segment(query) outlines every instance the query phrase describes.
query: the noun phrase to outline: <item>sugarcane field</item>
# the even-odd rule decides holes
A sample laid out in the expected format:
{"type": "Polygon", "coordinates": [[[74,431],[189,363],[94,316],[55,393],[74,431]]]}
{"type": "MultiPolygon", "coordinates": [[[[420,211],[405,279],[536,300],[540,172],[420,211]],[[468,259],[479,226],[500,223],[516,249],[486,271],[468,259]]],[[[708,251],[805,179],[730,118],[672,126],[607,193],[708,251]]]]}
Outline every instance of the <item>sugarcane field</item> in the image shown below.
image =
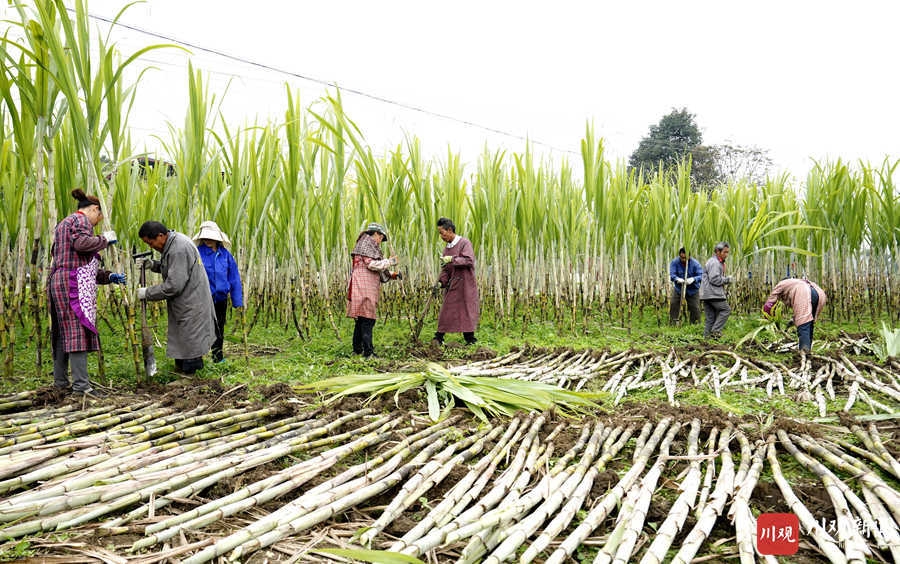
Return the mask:
{"type": "MultiPolygon", "coordinates": [[[[99,0],[22,0],[3,7],[0,75],[0,562],[150,564],[343,562],[414,563],[900,562],[900,160],[819,159],[806,174],[721,175],[705,180],[702,145],[674,160],[627,161],[611,153],[606,135],[588,119],[571,154],[549,156],[532,136],[516,136],[513,150],[482,142],[473,157],[448,145],[433,155],[413,131],[384,148],[353,114],[355,90],[326,80],[321,96],[300,92],[297,71],[280,78],[276,118],[228,119],[224,106],[246,60],[151,30],[150,6],[116,4],[115,17],[99,17],[99,0]],[[145,112],[153,74],[174,69],[186,82],[186,112],[152,135],[129,123],[145,112]],[[232,70],[204,69],[217,56],[232,70]],[[136,9],[147,29],[127,18],[136,9]]],[[[693,115],[676,109],[650,131],[693,115]]],[[[391,100],[362,92],[375,107],[391,100]]]]}

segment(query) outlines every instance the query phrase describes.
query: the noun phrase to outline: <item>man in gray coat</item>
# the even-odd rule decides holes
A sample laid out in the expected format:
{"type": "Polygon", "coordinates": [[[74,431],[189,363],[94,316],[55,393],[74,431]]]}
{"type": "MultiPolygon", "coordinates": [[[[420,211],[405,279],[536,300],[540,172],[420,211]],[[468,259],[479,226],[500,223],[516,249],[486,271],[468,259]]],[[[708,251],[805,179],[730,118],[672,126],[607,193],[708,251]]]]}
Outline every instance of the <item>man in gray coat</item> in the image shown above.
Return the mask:
{"type": "Polygon", "coordinates": [[[161,253],[161,259],[151,264],[150,269],[163,275],[163,284],[138,289],[138,299],[153,301],[166,300],[168,317],[167,356],[174,359],[176,370],[190,375],[203,366],[203,355],[210,351],[215,338],[215,313],[208,279],[196,246],[188,236],[168,229],[162,222],[149,221],[140,226],[139,237],[153,249],[161,253]]]}
{"type": "Polygon", "coordinates": [[[732,283],[732,277],[725,275],[726,266],[725,261],[731,251],[728,242],[718,242],[714,249],[715,254],[705,263],[705,273],[702,278],[699,293],[699,297],[704,306],[705,314],[705,324],[704,337],[719,338],[731,311],[726,298],[725,286],[732,283]]]}

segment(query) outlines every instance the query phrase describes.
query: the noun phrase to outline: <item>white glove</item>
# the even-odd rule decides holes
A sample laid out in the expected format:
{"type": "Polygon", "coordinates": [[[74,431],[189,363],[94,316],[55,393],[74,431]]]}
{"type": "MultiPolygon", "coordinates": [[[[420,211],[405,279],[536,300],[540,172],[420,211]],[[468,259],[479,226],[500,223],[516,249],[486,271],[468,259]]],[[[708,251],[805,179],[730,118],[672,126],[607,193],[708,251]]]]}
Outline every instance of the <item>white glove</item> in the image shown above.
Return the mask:
{"type": "Polygon", "coordinates": [[[107,241],[109,245],[117,244],[117,236],[114,230],[103,231],[102,235],[107,241]]]}
{"type": "Polygon", "coordinates": [[[726,276],[724,279],[724,284],[731,284],[733,281],[733,277],[731,276],[726,276]]]}
{"type": "Polygon", "coordinates": [[[685,281],[685,279],[678,277],[676,277],[675,282],[678,284],[683,284],[685,281]]]}
{"type": "Polygon", "coordinates": [[[452,261],[453,257],[449,255],[445,255],[440,258],[441,264],[445,265],[450,263],[452,261]]]}
{"type": "Polygon", "coordinates": [[[685,280],[685,281],[687,285],[690,285],[694,283],[695,279],[694,277],[690,277],[685,280]]]}
{"type": "Polygon", "coordinates": [[[145,287],[141,287],[137,289],[137,296],[139,300],[146,300],[146,293],[147,289],[145,287]]]}

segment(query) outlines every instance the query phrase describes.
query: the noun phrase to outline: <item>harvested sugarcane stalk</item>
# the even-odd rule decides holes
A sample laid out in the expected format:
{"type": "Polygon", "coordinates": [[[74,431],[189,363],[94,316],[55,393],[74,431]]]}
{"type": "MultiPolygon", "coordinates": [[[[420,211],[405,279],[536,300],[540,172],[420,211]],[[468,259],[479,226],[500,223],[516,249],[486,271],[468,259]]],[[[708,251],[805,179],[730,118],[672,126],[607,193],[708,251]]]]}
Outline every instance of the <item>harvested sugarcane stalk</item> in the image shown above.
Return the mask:
{"type": "Polygon", "coordinates": [[[706,460],[706,470],[704,474],[703,484],[699,494],[698,500],[694,510],[695,517],[699,519],[705,505],[715,477],[715,462],[716,442],[719,432],[718,428],[713,428],[708,438],[708,450],[706,460]]]}
{"type": "Polygon", "coordinates": [[[728,446],[730,442],[732,431],[731,427],[726,427],[720,435],[717,451],[721,453],[722,463],[721,470],[717,478],[715,488],[710,496],[709,501],[704,507],[702,512],[698,517],[695,525],[688,534],[681,548],[673,558],[672,563],[683,564],[691,562],[702,544],[708,537],[718,517],[722,512],[726,503],[733,493],[735,472],[732,457],[728,446]]]}
{"type": "Polygon", "coordinates": [[[506,537],[496,549],[484,562],[502,562],[512,557],[515,552],[550,516],[554,514],[563,503],[570,498],[597,456],[601,451],[602,446],[603,426],[598,423],[590,437],[582,459],[574,468],[567,470],[561,470],[557,475],[565,472],[565,478],[560,487],[549,491],[549,495],[545,496],[545,501],[530,514],[521,520],[511,529],[503,528],[503,533],[506,537]]]}
{"type": "Polygon", "coordinates": [[[679,487],[680,494],[673,504],[667,517],[659,527],[656,536],[642,558],[639,564],[658,564],[664,561],[667,553],[676,536],[683,526],[688,516],[700,486],[701,475],[700,460],[696,457],[699,450],[700,419],[693,419],[688,437],[687,457],[691,459],[689,470],[679,487]]]}
{"type": "Polygon", "coordinates": [[[501,432],[503,428],[495,428],[491,430],[485,430],[450,445],[443,451],[430,460],[413,476],[404,484],[394,499],[385,509],[380,517],[359,536],[359,543],[369,548],[375,536],[398,517],[401,513],[446,476],[454,466],[462,464],[471,457],[481,452],[486,442],[494,439],[501,432]],[[457,449],[465,449],[456,456],[457,449]]]}
{"type": "Polygon", "coordinates": [[[727,516],[734,524],[739,555],[742,564],[752,564],[756,562],[755,549],[757,545],[756,520],[750,509],[750,498],[761,473],[766,453],[768,449],[768,444],[774,443],[775,435],[770,435],[766,442],[758,441],[752,457],[752,462],[745,473],[738,472],[735,478],[735,493],[727,516]]]}
{"type": "Polygon", "coordinates": [[[625,492],[629,489],[646,466],[650,456],[662,439],[663,435],[671,423],[671,419],[665,418],[658,423],[653,433],[642,450],[642,454],[626,474],[601,501],[585,517],[582,522],[560,545],[547,560],[547,564],[559,564],[571,555],[575,550],[597,527],[609,514],[615,506],[619,505],[625,492]]]}
{"type": "Polygon", "coordinates": [[[632,434],[633,429],[629,428],[625,429],[618,428],[610,435],[610,439],[619,438],[613,442],[604,444],[600,458],[591,466],[566,503],[535,541],[527,548],[520,558],[520,562],[532,562],[540,552],[546,549],[559,533],[563,531],[574,518],[576,513],[583,505],[599,473],[605,469],[608,462],[619,453],[632,434]]]}
{"type": "Polygon", "coordinates": [[[669,429],[660,444],[660,454],[656,462],[640,482],[633,486],[618,514],[616,526],[608,536],[606,544],[601,548],[594,560],[596,564],[622,563],[629,562],[634,548],[641,533],[653,493],[667,460],[671,443],[682,426],[676,422],[669,429]]]}
{"type": "Polygon", "coordinates": [[[847,557],[836,541],[828,533],[793,491],[781,470],[781,466],[777,456],[776,444],[772,442],[767,445],[766,456],[771,468],[773,479],[784,497],[785,501],[793,513],[797,515],[802,529],[813,538],[819,550],[834,564],[846,564],[848,561],[847,557]]]}
{"type": "Polygon", "coordinates": [[[865,562],[866,556],[871,555],[868,545],[855,526],[855,520],[842,490],[837,484],[837,480],[831,472],[819,462],[800,451],[793,443],[784,430],[778,430],[777,434],[780,442],[791,455],[802,465],[817,475],[822,482],[834,506],[837,522],[838,542],[843,546],[848,562],[865,562]]]}

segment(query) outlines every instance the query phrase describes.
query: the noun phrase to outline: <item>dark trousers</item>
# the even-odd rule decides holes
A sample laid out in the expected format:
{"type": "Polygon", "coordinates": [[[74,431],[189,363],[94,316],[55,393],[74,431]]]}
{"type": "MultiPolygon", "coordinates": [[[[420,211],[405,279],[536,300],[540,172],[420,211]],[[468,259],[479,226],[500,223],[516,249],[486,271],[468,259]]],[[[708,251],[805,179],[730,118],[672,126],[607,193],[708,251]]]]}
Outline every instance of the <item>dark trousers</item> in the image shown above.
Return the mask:
{"type": "MultiPolygon", "coordinates": [[[[800,325],[797,328],[799,345],[799,349],[802,351],[810,352],[813,338],[815,317],[814,320],[800,325]]],[[[819,296],[816,290],[810,285],[811,299],[811,306],[813,315],[814,317],[818,307],[819,300],[819,296]]]]}
{"type": "Polygon", "coordinates": [[[371,318],[357,317],[355,320],[353,339],[353,352],[356,354],[361,354],[365,357],[373,356],[374,352],[372,337],[372,333],[376,320],[371,318]]]}
{"type": "MultiPolygon", "coordinates": [[[[474,332],[463,332],[463,336],[467,344],[471,345],[477,342],[474,332]]],[[[443,343],[443,341],[445,334],[444,332],[435,332],[434,340],[443,343]]]]}
{"type": "Polygon", "coordinates": [[[204,364],[202,357],[195,357],[197,358],[185,359],[174,359],[174,362],[176,370],[182,373],[190,375],[195,373],[198,370],[203,368],[204,364]]]}
{"type": "Polygon", "coordinates": [[[221,362],[224,358],[223,353],[224,331],[226,322],[228,299],[214,303],[216,319],[215,340],[212,346],[211,354],[213,362],[221,362]]]}
{"type": "MultiPolygon", "coordinates": [[[[673,290],[670,299],[670,323],[674,325],[678,323],[681,313],[680,314],[682,300],[682,296],[681,292],[677,290],[673,290]]],[[[699,294],[694,294],[693,296],[689,295],[685,296],[689,312],[690,324],[698,323],[700,318],[699,294]]]]}

